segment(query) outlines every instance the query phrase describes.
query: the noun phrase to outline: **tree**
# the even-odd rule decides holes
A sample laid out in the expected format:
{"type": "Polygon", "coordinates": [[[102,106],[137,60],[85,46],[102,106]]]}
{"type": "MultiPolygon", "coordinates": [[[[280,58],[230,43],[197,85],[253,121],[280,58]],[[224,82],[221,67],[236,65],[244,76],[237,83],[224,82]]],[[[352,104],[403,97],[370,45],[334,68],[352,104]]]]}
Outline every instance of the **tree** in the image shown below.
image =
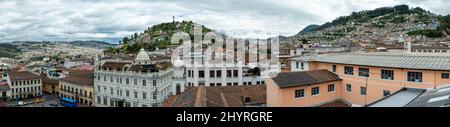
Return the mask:
{"type": "Polygon", "coordinates": [[[134,38],[133,36],[134,39],[138,38],[138,33],[136,33],[138,32],[134,33],[134,38]]]}
{"type": "Polygon", "coordinates": [[[129,39],[127,38],[129,37],[124,37],[122,41],[124,45],[125,44],[128,44],[129,39]]]}

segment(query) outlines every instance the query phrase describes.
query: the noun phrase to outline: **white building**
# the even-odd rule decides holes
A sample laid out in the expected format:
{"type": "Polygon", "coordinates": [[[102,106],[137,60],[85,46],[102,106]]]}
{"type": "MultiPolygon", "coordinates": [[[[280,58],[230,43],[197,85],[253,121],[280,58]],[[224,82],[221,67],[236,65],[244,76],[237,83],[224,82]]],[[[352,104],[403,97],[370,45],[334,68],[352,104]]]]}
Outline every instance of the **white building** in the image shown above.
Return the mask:
{"type": "MultiPolygon", "coordinates": [[[[95,106],[100,107],[153,107],[158,106],[170,95],[174,94],[175,86],[173,86],[173,81],[174,69],[170,67],[171,65],[167,65],[168,61],[161,61],[151,60],[147,52],[142,48],[134,61],[126,60],[103,60],[97,65],[94,73],[95,77],[94,83],[95,95],[95,106]]],[[[184,84],[178,84],[179,86],[184,88],[184,84]]]]}
{"type": "Polygon", "coordinates": [[[186,78],[187,86],[191,87],[196,86],[227,86],[250,85],[258,85],[265,84],[265,79],[261,78],[261,73],[262,69],[258,68],[257,66],[253,66],[250,64],[245,65],[242,61],[227,63],[225,63],[219,60],[221,62],[216,62],[212,61],[206,62],[208,59],[208,55],[201,53],[192,52],[194,53],[190,53],[184,57],[186,63],[187,62],[193,63],[196,62],[200,64],[197,66],[193,64],[186,64],[185,69],[186,67],[186,78]]]}

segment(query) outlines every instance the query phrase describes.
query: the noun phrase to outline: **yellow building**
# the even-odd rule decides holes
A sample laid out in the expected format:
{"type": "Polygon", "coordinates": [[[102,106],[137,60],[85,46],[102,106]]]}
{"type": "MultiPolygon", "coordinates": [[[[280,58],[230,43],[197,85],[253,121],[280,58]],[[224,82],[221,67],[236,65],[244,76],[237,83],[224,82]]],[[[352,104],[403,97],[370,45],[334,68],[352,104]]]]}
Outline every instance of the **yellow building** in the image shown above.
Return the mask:
{"type": "Polygon", "coordinates": [[[55,79],[51,79],[45,76],[42,80],[43,80],[43,91],[48,94],[55,95],[59,95],[59,80],[55,79]]]}
{"type": "Polygon", "coordinates": [[[59,83],[59,94],[61,98],[67,98],[75,100],[77,100],[79,105],[80,104],[86,106],[94,106],[93,100],[94,96],[94,92],[93,88],[94,82],[94,75],[92,71],[74,71],[67,77],[60,80],[59,83]]]}
{"type": "Polygon", "coordinates": [[[8,73],[7,78],[8,84],[10,84],[11,90],[11,99],[15,100],[20,99],[28,99],[42,96],[42,77],[40,76],[27,71],[12,71],[8,73]]]}

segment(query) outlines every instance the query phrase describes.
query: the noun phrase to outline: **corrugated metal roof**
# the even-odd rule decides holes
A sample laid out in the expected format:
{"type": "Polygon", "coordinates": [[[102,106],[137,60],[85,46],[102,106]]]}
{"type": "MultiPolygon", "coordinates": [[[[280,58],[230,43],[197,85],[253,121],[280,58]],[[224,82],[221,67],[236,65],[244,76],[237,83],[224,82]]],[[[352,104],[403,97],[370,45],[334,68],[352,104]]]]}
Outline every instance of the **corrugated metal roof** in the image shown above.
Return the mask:
{"type": "Polygon", "coordinates": [[[403,54],[381,53],[342,53],[340,54],[324,54],[320,55],[304,56],[293,58],[291,60],[307,61],[311,61],[333,63],[346,64],[368,66],[386,67],[393,68],[400,68],[415,69],[438,70],[443,70],[447,71],[450,70],[450,55],[429,55],[407,54],[403,54]]]}

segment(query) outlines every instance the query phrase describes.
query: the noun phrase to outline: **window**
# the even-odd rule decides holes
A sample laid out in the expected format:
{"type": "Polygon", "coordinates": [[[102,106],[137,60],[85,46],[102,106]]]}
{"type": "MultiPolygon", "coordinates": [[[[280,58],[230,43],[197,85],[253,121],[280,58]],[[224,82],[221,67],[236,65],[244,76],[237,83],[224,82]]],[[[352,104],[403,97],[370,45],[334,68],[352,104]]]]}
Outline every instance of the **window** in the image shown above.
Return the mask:
{"type": "Polygon", "coordinates": [[[227,83],[227,86],[231,86],[233,84],[231,83],[227,83]]]}
{"type": "Polygon", "coordinates": [[[199,76],[200,78],[204,78],[205,76],[205,74],[203,70],[200,70],[199,72],[199,76]]]}
{"type": "Polygon", "coordinates": [[[304,89],[299,89],[301,90],[295,90],[295,98],[303,98],[305,94],[304,93],[304,89]]]}
{"type": "Polygon", "coordinates": [[[188,77],[192,77],[192,73],[191,70],[188,70],[188,77]]]}
{"type": "Polygon", "coordinates": [[[238,83],[236,82],[232,84],[234,85],[232,86],[238,86],[238,83]]]}
{"type": "Polygon", "coordinates": [[[129,79],[127,77],[126,79],[126,83],[128,86],[129,82],[129,79]]]}
{"type": "Polygon", "coordinates": [[[364,77],[369,77],[369,68],[360,68],[358,69],[359,75],[359,76],[364,77]]]}
{"type": "Polygon", "coordinates": [[[156,85],[156,80],[153,80],[153,87],[156,87],[157,83],[156,85]]]}
{"type": "Polygon", "coordinates": [[[215,77],[215,73],[214,70],[210,70],[210,76],[211,78],[215,77]]]}
{"type": "Polygon", "coordinates": [[[390,95],[391,93],[391,92],[387,90],[383,90],[383,96],[385,97],[390,95]]]}
{"type": "Polygon", "coordinates": [[[146,80],[143,80],[142,83],[142,84],[145,88],[146,84],[146,80]]]}
{"type": "Polygon", "coordinates": [[[104,81],[108,80],[107,79],[105,75],[104,77],[104,81]]]}
{"type": "Polygon", "coordinates": [[[422,82],[422,72],[408,72],[407,77],[408,75],[407,80],[410,82],[422,82]]]}
{"type": "Polygon", "coordinates": [[[221,70],[217,70],[216,73],[216,75],[218,78],[221,77],[221,73],[222,75],[221,70]]]}
{"type": "Polygon", "coordinates": [[[353,67],[351,67],[345,66],[344,69],[345,74],[349,75],[353,75],[353,67]]]}
{"type": "Polygon", "coordinates": [[[134,85],[137,85],[137,79],[134,79],[134,85]]]}
{"type": "Polygon", "coordinates": [[[101,80],[99,75],[98,77],[97,75],[97,80],[100,81],[101,80]]]}
{"type": "Polygon", "coordinates": [[[296,62],[296,67],[298,70],[299,66],[299,62],[296,62]]]}
{"type": "Polygon", "coordinates": [[[115,94],[114,93],[114,89],[111,88],[110,91],[111,95],[115,94]]]}
{"type": "Polygon", "coordinates": [[[351,84],[346,84],[346,90],[347,92],[351,92],[352,91],[351,86],[351,84]]]}
{"type": "Polygon", "coordinates": [[[126,97],[129,97],[129,91],[126,91],[126,97]]]}
{"type": "Polygon", "coordinates": [[[381,78],[383,79],[390,80],[394,80],[394,71],[392,70],[381,70],[381,78]]]}
{"type": "Polygon", "coordinates": [[[335,74],[336,73],[337,67],[338,66],[334,65],[332,66],[332,70],[335,74]]]}
{"type": "Polygon", "coordinates": [[[366,95],[366,87],[360,87],[360,94],[362,95],[366,95]]]}
{"type": "Polygon", "coordinates": [[[153,93],[153,100],[156,100],[157,98],[157,94],[155,93],[153,93]]]}
{"type": "Polygon", "coordinates": [[[441,75],[442,79],[449,79],[449,73],[442,73],[441,75]]]}
{"type": "Polygon", "coordinates": [[[106,105],[107,105],[107,97],[104,96],[103,99],[103,104],[106,105]]]}
{"type": "Polygon", "coordinates": [[[215,84],[214,83],[210,83],[210,86],[215,86],[215,84]]]}
{"type": "Polygon", "coordinates": [[[221,83],[217,83],[216,86],[222,86],[221,83]]]}
{"type": "Polygon", "coordinates": [[[231,70],[227,70],[227,77],[232,77],[232,71],[231,70]]]}
{"type": "Polygon", "coordinates": [[[233,70],[233,75],[234,77],[238,77],[238,70],[233,70]]]}
{"type": "Polygon", "coordinates": [[[113,77],[110,77],[110,82],[113,82],[113,77]]]}
{"type": "Polygon", "coordinates": [[[311,94],[312,96],[317,95],[321,92],[320,91],[319,87],[313,87],[311,90],[311,94]]]}
{"type": "Polygon", "coordinates": [[[301,66],[301,70],[304,70],[304,63],[302,61],[301,66]]]}
{"type": "Polygon", "coordinates": [[[143,93],[143,98],[145,101],[146,97],[146,93],[143,93]]]}
{"type": "Polygon", "coordinates": [[[97,96],[97,101],[100,105],[101,99],[101,97],[99,96],[97,96]]]}
{"type": "Polygon", "coordinates": [[[328,86],[328,92],[335,92],[335,84],[331,84],[329,85],[328,86]]]}
{"type": "Polygon", "coordinates": [[[134,98],[138,98],[138,93],[136,92],[134,92],[134,98]]]}

